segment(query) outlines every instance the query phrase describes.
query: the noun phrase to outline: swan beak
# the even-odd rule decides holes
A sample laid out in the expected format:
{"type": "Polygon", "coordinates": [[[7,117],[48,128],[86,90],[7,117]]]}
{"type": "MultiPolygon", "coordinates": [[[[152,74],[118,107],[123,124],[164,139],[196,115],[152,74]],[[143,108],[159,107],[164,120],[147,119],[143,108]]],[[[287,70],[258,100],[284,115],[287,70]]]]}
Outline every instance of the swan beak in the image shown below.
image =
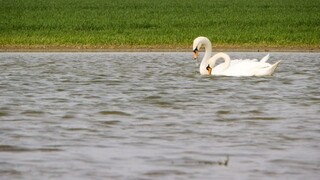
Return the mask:
{"type": "Polygon", "coordinates": [[[208,71],[208,75],[211,75],[212,71],[212,69],[209,64],[206,68],[208,71]]]}
{"type": "Polygon", "coordinates": [[[196,49],[192,52],[194,52],[194,60],[197,60],[199,55],[198,50],[196,49]]]}

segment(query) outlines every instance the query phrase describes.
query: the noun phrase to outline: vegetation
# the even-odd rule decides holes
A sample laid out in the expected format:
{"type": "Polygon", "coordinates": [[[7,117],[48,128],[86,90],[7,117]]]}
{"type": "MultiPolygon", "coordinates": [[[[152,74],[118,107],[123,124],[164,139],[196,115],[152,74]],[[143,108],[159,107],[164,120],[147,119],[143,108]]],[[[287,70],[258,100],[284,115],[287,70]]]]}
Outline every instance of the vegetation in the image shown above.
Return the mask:
{"type": "Polygon", "coordinates": [[[61,47],[122,48],[190,48],[194,38],[201,35],[209,37],[215,46],[230,47],[287,47],[320,48],[320,5],[319,0],[270,0],[266,1],[246,0],[203,0],[199,1],[189,0],[123,0],[119,1],[107,0],[0,0],[0,47],[61,47]]]}

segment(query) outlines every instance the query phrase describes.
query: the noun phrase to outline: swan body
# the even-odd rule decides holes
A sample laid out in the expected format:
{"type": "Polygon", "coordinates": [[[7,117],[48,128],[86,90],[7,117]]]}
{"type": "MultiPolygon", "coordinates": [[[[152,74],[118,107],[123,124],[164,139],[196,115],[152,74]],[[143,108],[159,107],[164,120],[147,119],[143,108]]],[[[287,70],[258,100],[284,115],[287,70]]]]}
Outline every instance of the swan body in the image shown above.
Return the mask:
{"type": "Polygon", "coordinates": [[[259,61],[253,60],[235,60],[231,61],[229,55],[228,55],[224,53],[217,53],[208,60],[208,74],[218,76],[271,76],[275,71],[281,61],[279,61],[272,65],[266,62],[269,58],[269,54],[264,57],[259,61]],[[221,58],[225,60],[225,62],[215,66],[216,62],[216,61],[221,58]]]}
{"type": "Polygon", "coordinates": [[[239,59],[233,60],[230,59],[229,55],[222,53],[218,53],[211,57],[212,49],[212,45],[209,39],[201,36],[196,38],[193,42],[194,59],[198,59],[198,52],[203,44],[205,48],[205,54],[202,60],[199,68],[200,74],[204,75],[227,76],[268,76],[272,75],[277,67],[281,61],[279,61],[272,65],[266,62],[269,58],[269,54],[264,57],[259,61],[256,59],[247,59],[243,60],[239,59]],[[221,58],[225,60],[225,62],[216,66],[215,67],[216,61],[221,58]]]}

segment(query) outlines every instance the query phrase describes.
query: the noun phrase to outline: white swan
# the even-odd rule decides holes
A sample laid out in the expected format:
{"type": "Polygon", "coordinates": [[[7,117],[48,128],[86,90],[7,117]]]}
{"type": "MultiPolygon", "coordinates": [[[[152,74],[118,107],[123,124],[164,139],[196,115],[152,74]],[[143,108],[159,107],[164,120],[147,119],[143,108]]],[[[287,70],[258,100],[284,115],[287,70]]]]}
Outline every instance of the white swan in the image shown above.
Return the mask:
{"type": "Polygon", "coordinates": [[[198,52],[203,44],[205,48],[205,54],[202,60],[199,68],[200,74],[205,75],[214,75],[219,76],[217,75],[228,76],[265,76],[273,74],[278,65],[282,61],[279,61],[273,65],[265,62],[269,59],[269,55],[267,55],[260,60],[259,62],[255,59],[249,60],[251,59],[241,60],[230,60],[230,58],[227,54],[223,53],[219,53],[211,57],[212,50],[212,46],[210,40],[205,37],[197,37],[193,42],[194,59],[198,59],[198,52]],[[215,67],[215,62],[220,58],[224,58],[225,62],[215,67]]]}
{"type": "Polygon", "coordinates": [[[279,61],[272,65],[265,62],[269,59],[269,54],[263,58],[259,61],[251,60],[235,60],[231,61],[229,55],[228,55],[224,53],[217,53],[212,57],[208,60],[208,64],[207,68],[208,72],[209,75],[222,76],[271,76],[281,61],[279,61]],[[215,66],[216,62],[219,58],[224,58],[225,62],[215,66]]]}
{"type": "Polygon", "coordinates": [[[208,61],[211,56],[212,48],[212,47],[211,43],[209,39],[205,37],[197,37],[195,40],[194,38],[193,45],[194,59],[197,60],[199,54],[198,52],[203,44],[205,48],[205,54],[201,62],[200,67],[200,74],[208,74],[208,70],[206,68],[208,65],[208,61]]]}

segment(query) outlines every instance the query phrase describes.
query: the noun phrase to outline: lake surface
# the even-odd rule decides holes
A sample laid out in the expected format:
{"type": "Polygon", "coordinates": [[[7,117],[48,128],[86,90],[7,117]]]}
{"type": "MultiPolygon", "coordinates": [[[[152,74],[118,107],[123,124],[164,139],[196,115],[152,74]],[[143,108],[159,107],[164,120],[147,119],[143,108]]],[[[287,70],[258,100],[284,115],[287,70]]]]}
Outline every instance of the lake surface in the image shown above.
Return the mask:
{"type": "MultiPolygon", "coordinates": [[[[201,76],[191,53],[0,53],[0,179],[162,179],[314,179],[320,178],[320,53],[272,53],[269,61],[273,63],[280,59],[284,60],[272,77],[223,77],[201,76]]],[[[230,53],[232,58],[261,58],[267,53],[230,53]]]]}

